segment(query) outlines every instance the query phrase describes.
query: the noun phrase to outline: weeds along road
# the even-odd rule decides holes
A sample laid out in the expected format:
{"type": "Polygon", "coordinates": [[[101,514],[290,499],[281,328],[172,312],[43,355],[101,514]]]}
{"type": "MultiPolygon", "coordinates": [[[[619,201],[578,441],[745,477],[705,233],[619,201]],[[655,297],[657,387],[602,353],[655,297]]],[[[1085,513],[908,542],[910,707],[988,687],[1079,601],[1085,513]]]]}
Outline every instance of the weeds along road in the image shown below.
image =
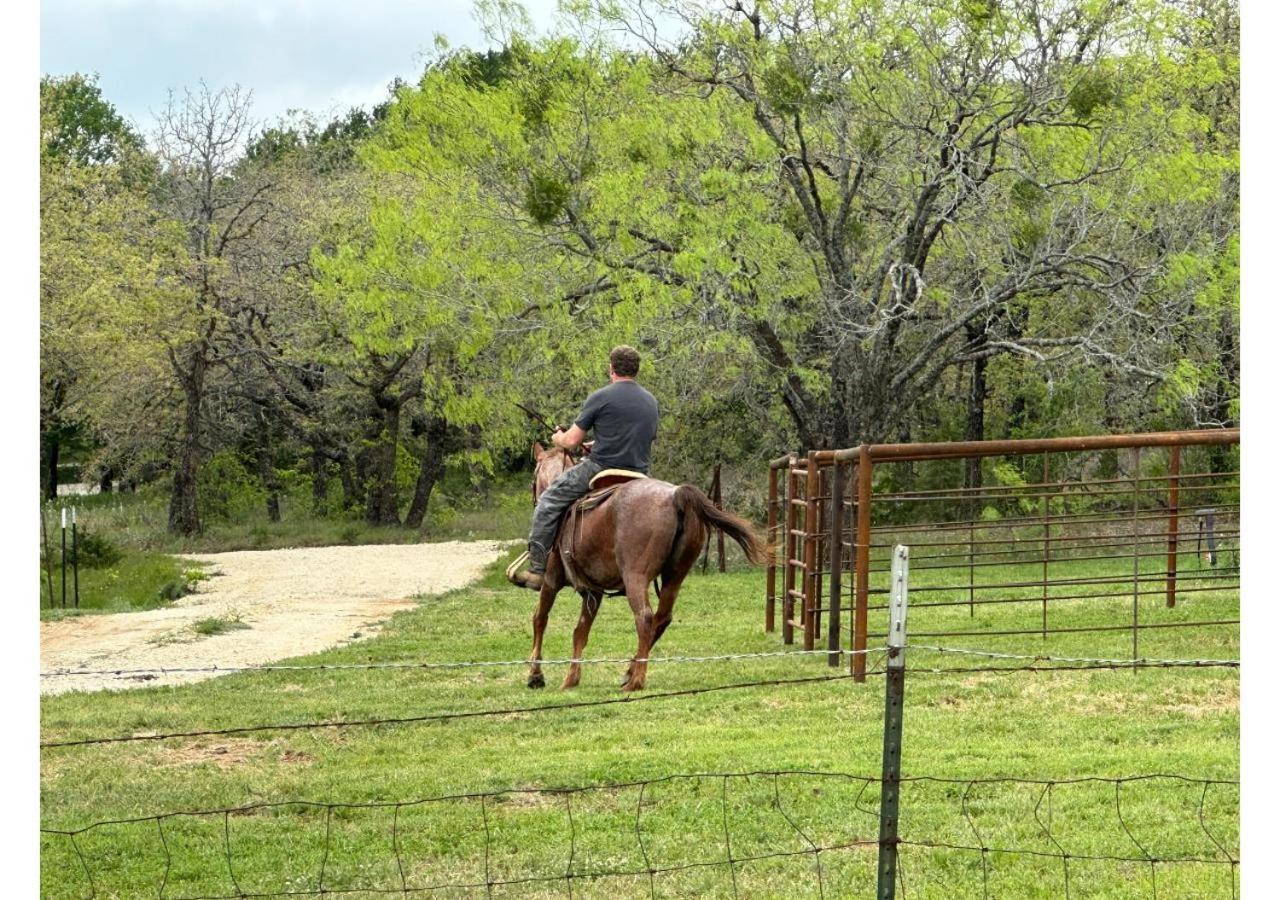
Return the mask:
{"type": "MultiPolygon", "coordinates": [[[[414,596],[452,591],[478,578],[504,547],[497,541],[455,542],[427,544],[344,546],[218,553],[185,557],[200,563],[212,577],[198,584],[197,592],[160,609],[76,617],[40,623],[41,671],[72,669],[118,669],[256,665],[313,652],[370,635],[396,611],[414,606],[414,596]]],[[[188,683],[215,676],[211,673],[175,673],[131,678],[92,676],[41,678],[41,694],[188,683]]]]}

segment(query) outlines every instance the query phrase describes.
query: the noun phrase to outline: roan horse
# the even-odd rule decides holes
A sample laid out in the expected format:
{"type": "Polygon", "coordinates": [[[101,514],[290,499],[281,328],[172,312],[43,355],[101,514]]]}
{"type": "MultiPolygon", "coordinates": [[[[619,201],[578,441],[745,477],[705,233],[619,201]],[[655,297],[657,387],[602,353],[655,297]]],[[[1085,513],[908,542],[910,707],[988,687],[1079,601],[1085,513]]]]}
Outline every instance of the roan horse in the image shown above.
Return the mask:
{"type": "MultiPolygon", "coordinates": [[[[672,619],[672,612],[680,587],[699,556],[711,528],[718,528],[740,545],[752,563],[763,563],[766,548],[745,519],[717,509],[703,492],[691,484],[678,485],[644,477],[622,484],[604,504],[582,515],[576,524],[573,509],[568,511],[549,558],[533,620],[533,639],[528,686],[535,689],[546,685],[541,666],[544,631],[557,594],[568,583],[582,595],[581,614],[573,635],[573,661],[561,688],[569,689],[580,683],[582,655],[595,617],[605,593],[624,592],[633,613],[638,640],[636,653],[626,672],[623,690],[632,691],[645,687],[648,657],[672,619]],[[648,600],[649,585],[657,583],[658,608],[655,614],[648,600]]],[[[534,491],[535,500],[562,472],[577,463],[568,452],[534,443],[532,452],[536,461],[534,491]]]]}

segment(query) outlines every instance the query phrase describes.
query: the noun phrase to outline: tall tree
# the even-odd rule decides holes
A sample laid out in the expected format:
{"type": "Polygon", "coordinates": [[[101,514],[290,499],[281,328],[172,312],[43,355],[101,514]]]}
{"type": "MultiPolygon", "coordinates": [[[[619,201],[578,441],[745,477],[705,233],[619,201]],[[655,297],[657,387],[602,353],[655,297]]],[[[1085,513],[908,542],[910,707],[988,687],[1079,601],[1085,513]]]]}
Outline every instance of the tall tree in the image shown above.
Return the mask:
{"type": "Polygon", "coordinates": [[[56,496],[57,472],[63,446],[72,439],[90,445],[99,434],[102,407],[137,357],[114,344],[118,334],[108,323],[115,309],[152,297],[158,272],[155,261],[166,254],[164,228],[153,214],[145,191],[155,168],[137,136],[102,96],[94,80],[78,75],[63,78],[44,77],[41,82],[41,253],[41,490],[49,498],[56,496]]]}
{"type": "MultiPolygon", "coordinates": [[[[648,55],[561,40],[511,48],[511,59],[495,72],[461,56],[399,104],[414,136],[401,141],[406,161],[438,148],[474,177],[496,212],[525,237],[541,238],[540,254],[569,284],[541,303],[541,312],[636,325],[677,316],[693,338],[710,318],[725,322],[773,376],[802,446],[891,439],[949,370],[1009,353],[1046,366],[1094,362],[1151,384],[1168,376],[1142,348],[1171,248],[1154,248],[1148,238],[1149,179],[1154,157],[1173,162],[1193,127],[1145,105],[1162,75],[1170,33],[1157,5],[951,2],[878,4],[810,1],[735,3],[721,14],[693,2],[655,4],[686,23],[676,44],[638,4],[600,4],[600,15],[641,41],[648,55]]],[[[1194,160],[1207,181],[1219,177],[1211,161],[1194,160]]]]}
{"type": "Polygon", "coordinates": [[[175,455],[169,517],[169,530],[186,535],[198,533],[202,528],[198,502],[197,469],[207,454],[205,396],[211,369],[220,364],[227,320],[247,296],[245,271],[235,265],[235,255],[252,241],[255,232],[271,214],[273,184],[259,170],[238,166],[251,135],[250,95],[236,87],[212,91],[203,82],[196,91],[172,98],[161,116],[155,141],[162,166],[160,207],[185,230],[190,264],[182,274],[184,293],[175,299],[184,314],[184,332],[158,335],[182,397],[183,417],[175,455]]]}

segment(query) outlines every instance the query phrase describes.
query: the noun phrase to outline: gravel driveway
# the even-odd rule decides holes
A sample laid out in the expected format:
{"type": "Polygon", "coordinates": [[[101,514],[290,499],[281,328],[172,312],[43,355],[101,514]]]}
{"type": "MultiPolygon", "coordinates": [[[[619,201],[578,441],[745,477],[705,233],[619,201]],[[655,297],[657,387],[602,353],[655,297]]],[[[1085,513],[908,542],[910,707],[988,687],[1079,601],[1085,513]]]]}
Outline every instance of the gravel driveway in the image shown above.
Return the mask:
{"type": "MultiPolygon", "coordinates": [[[[394,612],[415,606],[414,595],[447,592],[475,580],[502,552],[502,543],[486,541],[424,544],[348,546],[220,553],[188,557],[204,564],[213,577],[200,583],[198,591],[162,609],[86,616],[40,623],[41,671],[257,665],[312,652],[371,635],[394,612]],[[239,619],[249,627],[201,637],[193,628],[195,622],[209,618],[239,619]]],[[[77,676],[41,678],[41,694],[187,683],[213,677],[212,673],[180,673],[144,678],[77,676]]]]}

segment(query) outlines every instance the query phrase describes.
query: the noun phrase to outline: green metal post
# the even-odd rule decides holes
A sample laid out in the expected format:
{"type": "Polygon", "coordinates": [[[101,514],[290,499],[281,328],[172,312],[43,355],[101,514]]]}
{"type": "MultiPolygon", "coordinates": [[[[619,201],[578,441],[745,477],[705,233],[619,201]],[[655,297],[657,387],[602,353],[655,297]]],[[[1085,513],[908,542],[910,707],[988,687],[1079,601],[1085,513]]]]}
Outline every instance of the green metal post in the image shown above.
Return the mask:
{"type": "Polygon", "coordinates": [[[894,900],[897,867],[900,772],[905,676],[908,552],[907,546],[899,545],[894,548],[892,563],[888,647],[884,735],[882,762],[877,900],[894,900]]]}

